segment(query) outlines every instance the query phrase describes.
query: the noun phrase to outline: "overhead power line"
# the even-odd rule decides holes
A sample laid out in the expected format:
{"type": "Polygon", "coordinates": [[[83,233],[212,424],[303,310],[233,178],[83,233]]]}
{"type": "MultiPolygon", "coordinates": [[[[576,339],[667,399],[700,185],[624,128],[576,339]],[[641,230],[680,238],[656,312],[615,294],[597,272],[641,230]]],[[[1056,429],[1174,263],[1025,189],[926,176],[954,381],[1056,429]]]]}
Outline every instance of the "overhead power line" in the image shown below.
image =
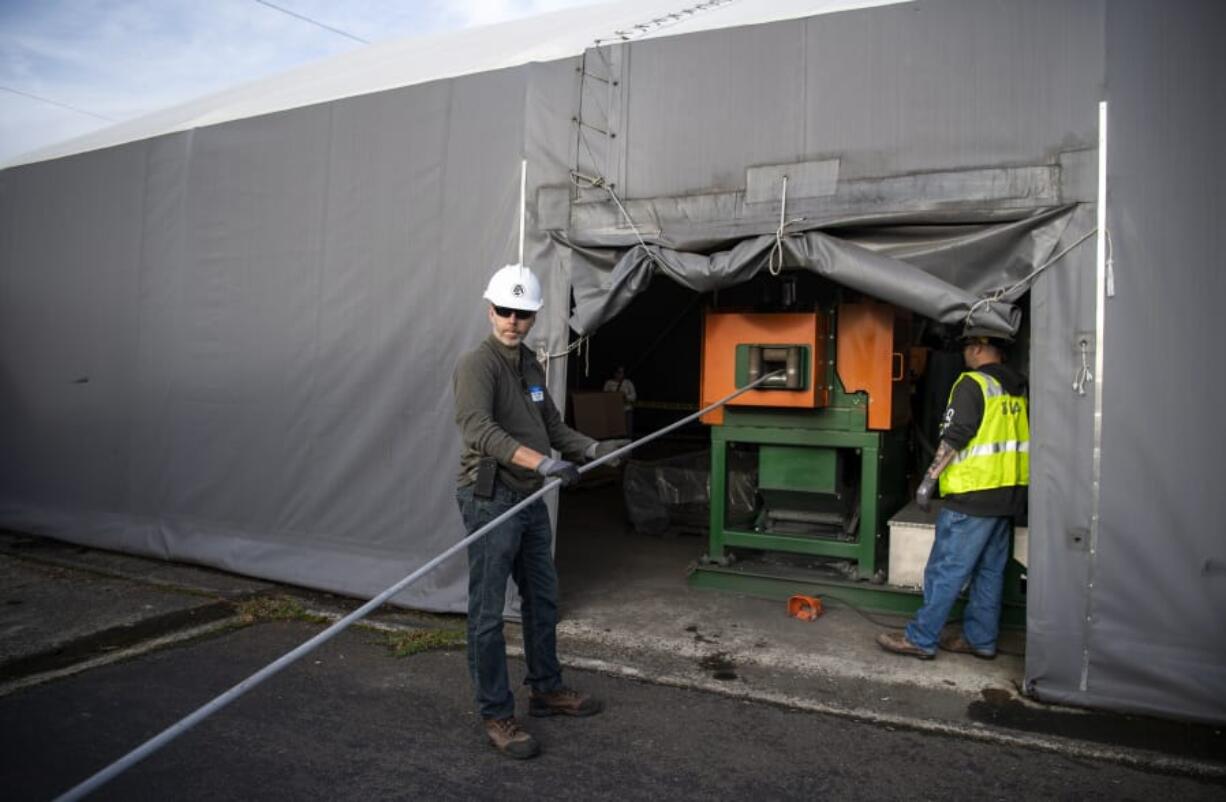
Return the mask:
{"type": "Polygon", "coordinates": [[[115,118],[93,112],[65,103],[17,89],[11,87],[0,85],[0,89],[7,92],[72,111],[81,114],[89,116],[109,122],[118,122],[115,118]]]}
{"type": "Polygon", "coordinates": [[[357,42],[365,44],[369,44],[368,40],[362,38],[291,10],[274,4],[265,0],[255,0],[257,3],[323,29],[340,35],[357,42]]]}

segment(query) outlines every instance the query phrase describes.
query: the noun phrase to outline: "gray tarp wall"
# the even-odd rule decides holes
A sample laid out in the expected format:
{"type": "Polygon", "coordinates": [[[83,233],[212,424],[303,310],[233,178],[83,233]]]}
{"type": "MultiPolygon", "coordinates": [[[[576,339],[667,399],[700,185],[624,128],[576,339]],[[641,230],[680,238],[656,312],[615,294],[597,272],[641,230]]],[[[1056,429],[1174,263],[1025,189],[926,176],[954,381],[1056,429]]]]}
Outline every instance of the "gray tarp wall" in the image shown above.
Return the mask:
{"type": "MultiPolygon", "coordinates": [[[[618,137],[578,149],[570,116],[594,114],[570,60],[445,81],[275,114],[0,173],[0,524],[359,594],[377,591],[453,541],[460,531],[451,488],[458,447],[451,418],[450,369],[456,355],[484,334],[480,287],[491,269],[514,257],[518,160],[527,155],[532,197],[528,259],[549,276],[549,315],[538,326],[556,352],[565,342],[567,280],[580,296],[601,285],[614,258],[637,240],[599,189],[571,190],[566,169],[607,176],[650,241],[703,250],[774,230],[778,166],[804,162],[810,180],[789,197],[788,211],[815,221],[1003,223],[1067,205],[1055,249],[1092,227],[1097,105],[1106,93],[1115,102],[1112,207],[1118,294],[1107,307],[1101,522],[1094,559],[1077,533],[1091,529],[1095,405],[1071,391],[1079,338],[1096,330],[1092,240],[1042,277],[1032,294],[1033,470],[1027,681],[1039,697],[1226,720],[1221,628],[1222,538],[1195,483],[1213,472],[1222,434],[1207,409],[1223,379],[1192,372],[1212,362],[1180,326],[1208,318],[1221,286],[1212,210],[1220,204],[1221,157],[1206,170],[1208,108],[1222,108],[1220,88],[1182,88],[1183,77],[1222,74],[1207,40],[1221,14],[1210,7],[1094,3],[933,1],[608,47],[608,69],[621,77],[601,112],[618,137]],[[1158,92],[1169,111],[1169,142],[1145,135],[1158,92]],[[1163,398],[1178,399],[1174,414],[1154,413],[1163,398]]],[[[464,566],[453,563],[404,595],[402,602],[434,609],[460,608],[464,566]]],[[[981,277],[945,266],[951,284],[978,291],[981,277]]],[[[1052,244],[1047,239],[1025,257],[1002,272],[1013,276],[1052,244]]]]}
{"type": "MultiPolygon", "coordinates": [[[[551,181],[565,180],[566,150],[530,121],[554,118],[552,74],[569,86],[573,72],[561,63],[476,75],[254,118],[5,171],[0,179],[0,525],[132,552],[215,565],[229,570],[359,595],[373,595],[454,542],[463,533],[453,495],[458,453],[449,383],[455,358],[489,332],[480,293],[491,270],[516,258],[520,159],[526,148],[536,179],[552,164],[551,181]]],[[[463,610],[466,568],[459,558],[425,578],[397,600],[429,609],[463,610]]],[[[564,348],[567,289],[564,275],[554,269],[539,330],[564,348]]],[[[555,246],[534,238],[529,259],[549,259],[555,246]]],[[[550,384],[564,388],[561,360],[550,384]]]]}
{"type": "Polygon", "coordinates": [[[1078,595],[1069,591],[1070,607],[1089,618],[1081,656],[1068,646],[1046,664],[1041,695],[1080,703],[1182,714],[1219,722],[1226,719],[1226,530],[1220,506],[1226,431],[1220,409],[1226,390],[1222,353],[1222,303],[1226,296],[1226,262],[1221,222],[1226,205],[1226,159],[1220,139],[1226,127],[1226,52],[1222,47],[1226,6],[1215,2],[1161,4],[1130,0],[1109,3],[1106,18],[1106,96],[1109,103],[1108,149],[1108,227],[1112,234],[1116,296],[1105,300],[1100,523],[1087,581],[1078,595]]]}
{"type": "MultiPolygon", "coordinates": [[[[1039,698],[1220,721],[1226,719],[1226,637],[1222,636],[1223,527],[1214,524],[1206,486],[1224,439],[1208,410],[1212,391],[1196,395],[1196,413],[1185,417],[1184,395],[1222,378],[1194,375],[1202,353],[1179,360],[1178,327],[1187,312],[1206,335],[1221,284],[1216,227],[1207,217],[1220,199],[1220,156],[1206,138],[1222,105],[1208,31],[1223,30],[1212,4],[998,3],[924,2],[900,7],[634,45],[611,61],[624,89],[614,106],[619,146],[593,152],[583,170],[613,180],[639,233],[627,226],[621,210],[593,188],[571,208],[565,239],[575,245],[576,329],[593,328],[654,270],[706,288],[718,272],[735,281],[760,265],[760,240],[778,224],[780,173],[807,176],[788,201],[787,214],[807,218],[798,228],[852,229],[851,239],[906,259],[962,289],[983,290],[1026,272],[1046,251],[1037,241],[1000,249],[994,267],[957,251],[955,239],[995,234],[990,223],[1074,203],[1056,230],[1058,251],[1095,226],[1098,102],[1121,93],[1115,140],[1158,129],[1170,139],[1112,151],[1112,170],[1138,171],[1129,195],[1113,192],[1111,223],[1117,263],[1130,247],[1149,256],[1129,268],[1138,285],[1122,307],[1127,270],[1117,267],[1119,294],[1108,303],[1100,523],[1090,552],[1094,499],[1095,394],[1073,392],[1081,339],[1096,347],[1096,264],[1093,238],[1038,280],[1031,299],[1034,441],[1029,586],[1027,685],[1039,698]],[[1155,412],[1155,397],[1177,394],[1182,408],[1169,415],[1155,412]],[[639,236],[666,247],[656,263],[635,246],[639,236]],[[931,264],[924,237],[956,262],[931,264]],[[1135,387],[1111,384],[1116,371],[1133,372],[1135,387]],[[1183,256],[1171,287],[1165,255],[1183,256]],[[1187,130],[1195,135],[1174,161],[1175,142],[1187,130]],[[1159,389],[1148,381],[1156,364],[1167,379],[1159,389]],[[1172,121],[1154,127],[1150,109],[1172,115],[1172,121]],[[1196,178],[1181,194],[1183,174],[1196,178]]],[[[854,271],[859,263],[826,256],[804,264],[824,272],[854,271]]]]}

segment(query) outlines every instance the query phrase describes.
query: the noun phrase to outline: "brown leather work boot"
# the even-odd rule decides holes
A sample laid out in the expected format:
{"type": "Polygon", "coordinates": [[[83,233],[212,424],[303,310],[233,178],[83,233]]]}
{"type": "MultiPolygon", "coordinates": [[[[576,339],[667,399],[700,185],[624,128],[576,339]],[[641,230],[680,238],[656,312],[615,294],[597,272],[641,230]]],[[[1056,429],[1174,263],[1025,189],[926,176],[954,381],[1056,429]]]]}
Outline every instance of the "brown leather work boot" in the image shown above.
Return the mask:
{"type": "Polygon", "coordinates": [[[882,633],[878,635],[876,641],[881,648],[892,653],[914,657],[924,660],[932,660],[936,651],[928,652],[910,642],[904,633],[882,633]]]}
{"type": "Polygon", "coordinates": [[[511,717],[503,719],[483,719],[485,732],[491,744],[499,751],[509,757],[517,759],[526,759],[534,757],[539,754],[540,748],[539,742],[531,735],[519,727],[515,718],[511,717]]]}
{"type": "Polygon", "coordinates": [[[959,631],[946,631],[939,637],[939,649],[956,653],[969,654],[980,659],[991,660],[997,655],[995,649],[987,650],[980,650],[973,647],[965,638],[963,633],[959,631]]]}
{"type": "Polygon", "coordinates": [[[545,693],[532,692],[530,696],[529,712],[531,716],[540,717],[562,715],[581,717],[591,716],[601,712],[604,706],[601,700],[566,687],[562,687],[554,691],[545,693]]]}

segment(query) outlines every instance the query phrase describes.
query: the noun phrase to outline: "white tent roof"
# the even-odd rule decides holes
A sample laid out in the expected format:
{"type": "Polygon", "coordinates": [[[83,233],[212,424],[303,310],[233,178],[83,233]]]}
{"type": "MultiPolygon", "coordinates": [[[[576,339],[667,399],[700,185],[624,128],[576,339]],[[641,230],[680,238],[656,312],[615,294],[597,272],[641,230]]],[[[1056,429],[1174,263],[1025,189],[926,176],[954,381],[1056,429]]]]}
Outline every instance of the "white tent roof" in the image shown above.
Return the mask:
{"type": "Polygon", "coordinates": [[[615,2],[558,11],[534,17],[433,36],[408,38],[379,43],[296,68],[283,74],[231,88],[28,153],[4,167],[41,161],[249,117],[466,74],[576,56],[595,44],[653,38],[790,19],[908,1],[904,0],[704,0],[622,0],[615,2]]]}

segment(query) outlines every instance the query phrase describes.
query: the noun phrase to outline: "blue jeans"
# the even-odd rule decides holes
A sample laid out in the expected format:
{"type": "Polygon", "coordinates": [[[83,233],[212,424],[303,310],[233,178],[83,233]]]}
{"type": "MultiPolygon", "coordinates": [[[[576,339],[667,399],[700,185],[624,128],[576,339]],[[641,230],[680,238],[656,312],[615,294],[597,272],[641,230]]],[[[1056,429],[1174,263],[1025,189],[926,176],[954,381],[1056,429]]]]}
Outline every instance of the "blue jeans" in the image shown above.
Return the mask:
{"type": "Polygon", "coordinates": [[[963,614],[963,635],[972,648],[986,654],[995,654],[998,636],[1005,568],[1007,563],[1011,521],[1009,517],[978,517],[943,508],[938,514],[934,542],[924,573],[924,603],[905,629],[907,640],[928,652],[936,652],[940,633],[961,590],[970,579],[969,597],[963,614]]]}
{"type": "MultiPolygon", "coordinates": [[[[468,547],[469,575],[467,637],[467,656],[479,714],[484,718],[504,719],[514,714],[514,697],[509,687],[503,619],[507,579],[513,577],[521,597],[522,632],[528,673],[525,682],[538,692],[551,692],[561,686],[561,671],[556,652],[556,634],[558,583],[551,551],[552,532],[547,509],[543,501],[538,499],[468,547]]],[[[457,499],[467,531],[472,533],[520,501],[524,497],[498,482],[492,499],[475,498],[472,485],[457,489],[457,499]]]]}

